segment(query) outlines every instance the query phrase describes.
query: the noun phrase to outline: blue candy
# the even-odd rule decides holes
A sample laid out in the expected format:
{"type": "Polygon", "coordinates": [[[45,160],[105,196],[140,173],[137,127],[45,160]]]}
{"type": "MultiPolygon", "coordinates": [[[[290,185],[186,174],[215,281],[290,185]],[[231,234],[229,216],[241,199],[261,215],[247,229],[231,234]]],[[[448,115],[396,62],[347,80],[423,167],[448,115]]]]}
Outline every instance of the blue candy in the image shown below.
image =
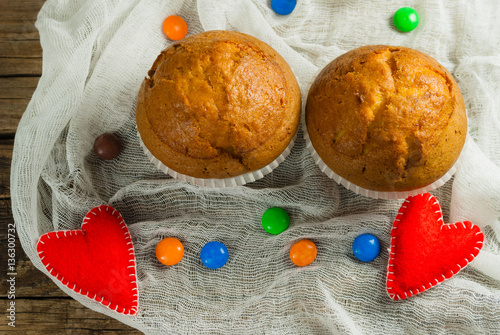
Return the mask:
{"type": "Polygon", "coordinates": [[[225,265],[228,260],[228,251],[226,247],[223,243],[216,241],[211,241],[204,246],[201,250],[200,254],[200,258],[203,264],[208,268],[212,269],[216,269],[221,267],[225,265]]]}
{"type": "Polygon", "coordinates": [[[365,262],[369,262],[374,260],[378,256],[380,252],[380,243],[378,239],[374,235],[368,234],[362,234],[357,237],[354,241],[352,245],[352,249],[355,257],[361,261],[365,262]]]}
{"type": "Polygon", "coordinates": [[[296,5],[297,0],[271,0],[271,7],[275,13],[279,14],[280,15],[287,15],[291,13],[294,9],[296,5]]]}

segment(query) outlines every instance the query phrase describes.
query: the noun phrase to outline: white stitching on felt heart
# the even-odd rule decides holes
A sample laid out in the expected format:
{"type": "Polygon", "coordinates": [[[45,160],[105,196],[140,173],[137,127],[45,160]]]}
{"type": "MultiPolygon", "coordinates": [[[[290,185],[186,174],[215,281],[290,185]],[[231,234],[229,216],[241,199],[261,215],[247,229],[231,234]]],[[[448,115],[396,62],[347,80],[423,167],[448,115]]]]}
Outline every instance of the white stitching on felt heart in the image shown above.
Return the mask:
{"type": "MultiPolygon", "coordinates": [[[[132,246],[128,249],[130,255],[135,257],[128,262],[133,262],[133,264],[127,267],[130,276],[136,276],[137,271],[136,270],[135,254],[130,234],[126,225],[122,217],[118,211],[109,205],[101,205],[90,210],[84,218],[81,228],[77,230],[69,230],[50,232],[41,236],[37,243],[37,250],[38,248],[38,244],[45,244],[42,239],[45,238],[50,239],[51,234],[59,238],[58,233],[62,232],[65,237],[68,232],[71,237],[74,232],[76,235],[83,234],[83,227],[87,224],[90,219],[89,214],[97,216],[97,211],[102,212],[103,209],[108,212],[111,207],[114,210],[110,214],[116,218],[124,231],[125,239],[129,241],[127,244],[132,246]]],[[[103,304],[104,296],[97,296],[96,292],[92,298],[90,295],[91,294],[88,290],[85,295],[82,293],[82,289],[76,287],[76,283],[74,283],[73,287],[70,287],[71,282],[64,283],[64,277],[59,278],[60,275],[57,273],[53,274],[54,269],[50,267],[50,263],[45,264],[44,261],[43,250],[38,252],[40,259],[49,273],[61,282],[65,286],[77,293],[85,296],[102,304],[110,309],[118,312],[118,306],[116,303],[113,308],[110,301],[108,305],[103,304]]],[[[137,315],[137,307],[133,307],[126,310],[124,306],[121,313],[127,315],[137,315]]],[[[132,296],[136,298],[133,302],[138,302],[138,298],[137,281],[132,281],[130,282],[136,286],[131,289],[136,292],[132,296]]]]}
{"type": "MultiPolygon", "coordinates": [[[[394,250],[396,237],[393,235],[393,231],[397,228],[397,224],[401,221],[401,217],[406,212],[407,206],[403,204],[410,202],[407,198],[403,203],[395,219],[391,232],[391,241],[387,271],[386,282],[387,292],[392,300],[401,300],[401,297],[393,292],[393,288],[390,282],[394,281],[392,277],[395,273],[389,270],[395,265],[393,263],[395,254],[392,250],[394,250]]],[[[442,230],[444,226],[451,230],[453,228],[458,229],[457,225],[462,224],[465,230],[467,227],[465,222],[460,222],[445,224],[443,220],[443,215],[438,200],[433,195],[429,195],[428,200],[436,210],[433,212],[437,216],[435,220],[443,222],[440,228],[442,230]]],[[[471,253],[470,258],[464,258],[467,264],[463,266],[457,263],[458,269],[455,273],[452,269],[448,270],[452,273],[452,276],[459,272],[469,264],[477,255],[482,248],[474,247],[477,251],[476,255],[471,253]]],[[[422,292],[450,278],[446,278],[445,274],[441,274],[442,279],[435,278],[436,284],[429,283],[429,287],[427,288],[422,284],[423,289],[422,292]]],[[[413,296],[414,294],[410,289],[409,292],[404,292],[406,298],[413,296]]],[[[472,229],[475,225],[470,222],[467,222],[471,224],[470,229],[472,229]]],[[[477,241],[476,243],[483,245],[483,241],[477,241]]],[[[422,193],[413,197],[424,196],[422,193]]],[[[480,230],[475,235],[483,234],[480,230]]],[[[417,288],[417,294],[421,293],[417,288]]]]}

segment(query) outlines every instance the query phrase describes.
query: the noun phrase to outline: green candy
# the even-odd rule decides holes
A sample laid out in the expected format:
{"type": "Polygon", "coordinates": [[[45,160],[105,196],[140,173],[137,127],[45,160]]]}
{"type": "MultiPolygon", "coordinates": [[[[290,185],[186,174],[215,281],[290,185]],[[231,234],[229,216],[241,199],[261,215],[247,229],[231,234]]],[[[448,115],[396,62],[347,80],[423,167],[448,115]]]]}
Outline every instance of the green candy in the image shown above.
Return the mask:
{"type": "Polygon", "coordinates": [[[290,219],[286,211],[281,208],[277,207],[273,207],[265,211],[262,217],[262,227],[269,233],[275,235],[279,234],[283,232],[288,228],[290,219]]]}
{"type": "Polygon", "coordinates": [[[403,7],[398,10],[394,13],[393,21],[397,29],[404,32],[408,32],[411,31],[417,27],[419,22],[419,17],[417,12],[413,8],[407,7],[403,7]]]}

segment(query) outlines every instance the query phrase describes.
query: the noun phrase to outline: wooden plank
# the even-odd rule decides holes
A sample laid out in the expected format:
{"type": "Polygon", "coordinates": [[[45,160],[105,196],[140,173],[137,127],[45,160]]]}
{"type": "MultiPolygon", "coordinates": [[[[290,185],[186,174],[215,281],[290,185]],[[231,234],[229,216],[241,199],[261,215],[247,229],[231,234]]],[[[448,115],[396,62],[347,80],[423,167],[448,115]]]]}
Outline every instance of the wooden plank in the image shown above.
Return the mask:
{"type": "Polygon", "coordinates": [[[0,58],[42,58],[42,49],[39,40],[37,39],[32,40],[20,39],[12,37],[0,40],[0,58]]]}
{"type": "MultiPolygon", "coordinates": [[[[73,299],[45,299],[41,300],[23,299],[16,298],[15,303],[15,328],[8,326],[9,319],[5,317],[7,312],[4,310],[2,320],[0,323],[0,333],[13,335],[42,334],[76,334],[80,335],[129,334],[135,335],[143,333],[114,319],[88,309],[73,299]]],[[[5,302],[4,306],[8,306],[5,302]]]]}
{"type": "MultiPolygon", "coordinates": [[[[22,298],[37,297],[48,297],[69,298],[66,294],[60,290],[56,284],[48,277],[35,268],[32,263],[24,252],[16,235],[15,259],[16,261],[15,267],[16,279],[16,297],[22,298]]],[[[7,230],[13,226],[8,226],[14,223],[11,210],[11,200],[4,199],[0,201],[0,263],[2,269],[6,269],[8,263],[7,259],[9,246],[9,237],[12,237],[12,231],[7,230]]],[[[5,299],[8,295],[8,284],[4,279],[0,283],[0,299],[5,299]]],[[[7,273],[1,273],[3,277],[7,273]]]]}
{"type": "Polygon", "coordinates": [[[0,138],[5,138],[6,136],[13,139],[13,135],[17,129],[20,120],[29,103],[29,99],[0,99],[0,113],[1,117],[0,130],[0,138]]]}
{"type": "Polygon", "coordinates": [[[0,4],[0,38],[5,38],[10,39],[14,37],[17,39],[39,39],[38,31],[34,25],[38,14],[45,0],[25,0],[21,1],[15,0],[2,0],[0,4]]]}
{"type": "Polygon", "coordinates": [[[0,58],[0,77],[5,77],[28,76],[41,76],[42,72],[42,58],[0,58]]]}
{"type": "Polygon", "coordinates": [[[32,95],[37,86],[40,77],[10,77],[8,78],[0,78],[0,99],[25,99],[27,104],[31,98],[32,95]]]}
{"type": "MultiPolygon", "coordinates": [[[[4,199],[8,199],[10,196],[10,169],[12,157],[13,142],[12,138],[8,140],[0,140],[0,205],[3,198],[4,199]]],[[[6,211],[6,207],[1,206],[0,220],[0,226],[3,221],[1,219],[4,215],[4,211],[6,211]]]]}
{"type": "MultiPolygon", "coordinates": [[[[0,39],[5,40],[15,39],[20,40],[35,39],[39,39],[39,34],[34,24],[36,19],[36,13],[31,20],[26,17],[22,17],[21,19],[6,18],[0,21],[0,39]]],[[[21,15],[26,15],[26,12],[21,15]]]]}
{"type": "Polygon", "coordinates": [[[13,223],[13,221],[11,209],[11,203],[10,199],[3,199],[1,200],[0,201],[0,241],[4,241],[6,235],[7,223],[13,223]]]}
{"type": "Polygon", "coordinates": [[[34,25],[39,11],[44,2],[43,0],[2,0],[0,3],[0,77],[11,76],[40,76],[42,71],[42,61],[41,57],[42,53],[38,33],[34,25]]]}
{"type": "Polygon", "coordinates": [[[0,21],[9,20],[19,20],[23,21],[35,22],[37,15],[45,1],[45,0],[2,0],[0,4],[0,21]]]}
{"type": "MultiPolygon", "coordinates": [[[[24,252],[16,235],[15,259],[16,259],[15,269],[17,274],[16,279],[16,297],[26,298],[33,297],[51,297],[68,298],[68,296],[58,288],[56,284],[48,277],[35,268],[24,252]]],[[[0,262],[2,268],[6,268],[9,247],[8,243],[9,233],[8,229],[10,224],[14,223],[10,207],[10,199],[0,200],[0,262]]],[[[0,299],[8,297],[8,283],[3,279],[0,283],[0,299]]],[[[5,272],[0,275],[5,275],[5,272]]]]}
{"type": "Polygon", "coordinates": [[[35,90],[40,78],[38,77],[13,77],[9,78],[0,78],[0,114],[2,117],[2,121],[0,124],[0,138],[5,138],[6,133],[8,137],[12,137],[16,130],[19,122],[30,101],[32,95],[35,90]]]}

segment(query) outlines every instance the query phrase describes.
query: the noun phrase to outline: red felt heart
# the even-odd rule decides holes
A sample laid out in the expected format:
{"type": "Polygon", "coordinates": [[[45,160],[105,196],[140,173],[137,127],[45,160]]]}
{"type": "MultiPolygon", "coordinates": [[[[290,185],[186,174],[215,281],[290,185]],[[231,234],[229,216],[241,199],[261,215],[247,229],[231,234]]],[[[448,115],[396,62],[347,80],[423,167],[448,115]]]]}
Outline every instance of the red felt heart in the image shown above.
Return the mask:
{"type": "Polygon", "coordinates": [[[389,296],[395,300],[401,300],[422,292],[450,278],[468,265],[479,254],[485,237],[478,227],[467,221],[450,224],[444,224],[440,205],[435,197],[427,193],[407,198],[402,205],[394,223],[391,233],[391,242],[386,285],[389,296]]]}
{"type": "Polygon", "coordinates": [[[37,245],[37,251],[42,262],[48,271],[64,285],[78,293],[88,297],[119,313],[131,315],[137,314],[138,306],[138,295],[136,277],[136,265],[133,244],[127,227],[118,211],[111,206],[103,205],[94,208],[88,212],[83,221],[81,230],[71,230],[50,232],[41,236],[37,245]]]}

